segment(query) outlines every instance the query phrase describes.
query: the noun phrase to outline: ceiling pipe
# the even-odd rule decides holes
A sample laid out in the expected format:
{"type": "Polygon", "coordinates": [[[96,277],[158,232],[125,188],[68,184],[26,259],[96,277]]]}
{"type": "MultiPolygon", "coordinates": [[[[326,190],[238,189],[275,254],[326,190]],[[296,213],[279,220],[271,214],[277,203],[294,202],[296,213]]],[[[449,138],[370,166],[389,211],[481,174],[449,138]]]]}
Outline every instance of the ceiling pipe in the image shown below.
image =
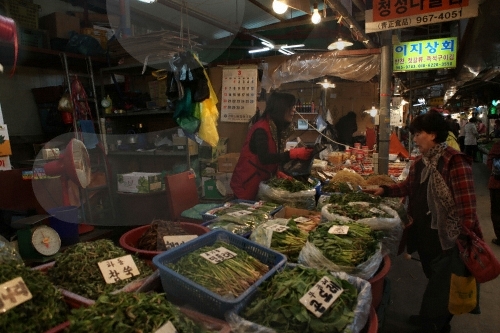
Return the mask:
{"type": "Polygon", "coordinates": [[[352,0],[352,2],[360,11],[364,12],[366,10],[366,6],[363,0],[352,0]]]}
{"type": "Polygon", "coordinates": [[[347,10],[342,4],[339,0],[324,0],[327,5],[331,8],[336,11],[341,15],[343,20],[348,24],[348,28],[352,29],[355,32],[356,36],[361,36],[363,44],[368,48],[376,48],[377,46],[358,24],[352,17],[347,10]]]}

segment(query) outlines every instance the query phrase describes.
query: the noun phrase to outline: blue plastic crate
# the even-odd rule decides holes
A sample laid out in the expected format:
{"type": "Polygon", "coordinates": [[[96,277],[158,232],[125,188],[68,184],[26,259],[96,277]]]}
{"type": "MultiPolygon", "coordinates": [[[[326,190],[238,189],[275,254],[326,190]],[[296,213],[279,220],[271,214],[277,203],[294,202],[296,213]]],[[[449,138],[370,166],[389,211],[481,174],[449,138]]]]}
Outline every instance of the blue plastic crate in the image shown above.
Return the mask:
{"type": "MultiPolygon", "coordinates": [[[[202,214],[203,221],[210,221],[218,217],[218,215],[211,214],[210,211],[224,206],[226,204],[221,204],[221,205],[210,210],[202,214]]],[[[241,203],[246,204],[253,205],[258,202],[257,201],[245,200],[241,199],[238,199],[230,201],[227,203],[233,204],[237,204],[241,203]]],[[[268,214],[272,215],[282,207],[282,205],[279,205],[273,210],[268,214]]]]}
{"type": "MultiPolygon", "coordinates": [[[[226,229],[212,229],[211,226],[214,223],[218,221],[218,220],[217,216],[216,218],[212,218],[212,219],[201,224],[201,225],[206,227],[212,230],[224,230],[226,229]]],[[[241,233],[235,233],[235,234],[248,239],[252,233],[253,231],[254,230],[246,232],[239,234],[241,233]]],[[[227,231],[229,231],[228,229],[227,231]]]]}
{"type": "Polygon", "coordinates": [[[215,230],[201,236],[191,241],[158,255],[153,258],[154,265],[158,267],[163,288],[167,296],[177,303],[193,307],[201,312],[220,318],[224,318],[225,312],[232,310],[236,307],[246,303],[255,292],[260,284],[270,277],[280,268],[286,264],[286,257],[280,253],[264,247],[249,240],[224,230],[215,230]],[[184,256],[200,248],[215,244],[218,240],[233,245],[246,252],[263,263],[269,266],[269,271],[244,292],[236,298],[232,299],[225,298],[217,294],[181,275],[168,267],[168,263],[174,263],[184,256]]]}

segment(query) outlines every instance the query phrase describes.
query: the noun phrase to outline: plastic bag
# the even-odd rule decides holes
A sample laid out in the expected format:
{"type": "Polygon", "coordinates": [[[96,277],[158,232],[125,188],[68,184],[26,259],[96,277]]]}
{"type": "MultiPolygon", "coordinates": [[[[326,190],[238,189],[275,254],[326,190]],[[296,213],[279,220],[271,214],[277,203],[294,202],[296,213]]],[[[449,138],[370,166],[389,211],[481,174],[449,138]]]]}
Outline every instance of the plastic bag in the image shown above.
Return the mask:
{"type": "Polygon", "coordinates": [[[219,114],[216,105],[211,98],[204,100],[201,104],[201,117],[200,115],[201,122],[199,130],[199,137],[211,146],[216,147],[219,141],[219,135],[217,129],[217,122],[219,114]]]}
{"type": "Polygon", "coordinates": [[[23,261],[20,255],[15,246],[12,245],[7,239],[0,235],[0,264],[2,264],[8,261],[12,261],[13,260],[18,262],[23,263],[23,261]]]}
{"type": "Polygon", "coordinates": [[[451,263],[451,269],[452,271],[450,283],[450,288],[448,308],[451,314],[457,315],[471,312],[477,305],[478,301],[478,292],[475,278],[469,272],[459,256],[457,247],[455,248],[451,263]]]}
{"type": "Polygon", "coordinates": [[[314,210],[316,203],[315,197],[316,193],[316,189],[314,188],[297,192],[291,192],[284,190],[271,187],[264,182],[259,183],[259,188],[257,196],[258,200],[261,200],[273,202],[280,204],[285,204],[290,207],[300,208],[310,210],[314,210]]]}
{"type": "MultiPolygon", "coordinates": [[[[354,317],[352,322],[346,326],[343,333],[359,333],[365,326],[368,320],[369,316],[372,299],[371,284],[363,279],[350,275],[344,272],[330,272],[333,276],[347,281],[356,287],[358,292],[357,303],[354,312],[354,317]]],[[[231,327],[231,332],[236,333],[277,333],[273,329],[248,321],[237,314],[243,309],[236,309],[238,310],[226,313],[225,318],[231,327]]],[[[288,264],[287,267],[293,267],[293,264],[288,264]]]]}
{"type": "MultiPolygon", "coordinates": [[[[328,204],[321,207],[322,218],[328,221],[338,220],[344,222],[350,222],[354,221],[360,223],[368,225],[373,230],[379,230],[385,232],[382,241],[382,254],[383,256],[390,253],[397,254],[399,245],[403,234],[404,227],[400,218],[397,212],[385,204],[380,204],[375,208],[379,209],[392,216],[391,218],[379,217],[366,218],[355,220],[348,217],[335,214],[328,211],[328,207],[332,204],[328,204]]],[[[373,206],[373,203],[363,202],[350,202],[349,205],[359,205],[366,206],[369,210],[369,206],[373,206]]]]}
{"type": "Polygon", "coordinates": [[[376,252],[366,261],[354,267],[342,266],[334,263],[324,256],[321,250],[308,241],[302,249],[299,255],[298,262],[306,266],[321,269],[327,269],[334,272],[344,272],[361,278],[367,280],[371,278],[378,270],[383,259],[381,242],[376,252]]]}

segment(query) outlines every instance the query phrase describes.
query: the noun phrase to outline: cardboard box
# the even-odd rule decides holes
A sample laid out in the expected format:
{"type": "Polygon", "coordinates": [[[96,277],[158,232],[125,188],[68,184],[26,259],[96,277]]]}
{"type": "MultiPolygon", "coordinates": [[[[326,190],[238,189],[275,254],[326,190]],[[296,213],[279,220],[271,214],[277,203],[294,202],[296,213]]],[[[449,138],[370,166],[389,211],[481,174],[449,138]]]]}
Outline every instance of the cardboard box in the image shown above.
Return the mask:
{"type": "Polygon", "coordinates": [[[166,80],[156,80],[148,82],[150,96],[152,100],[159,99],[163,98],[166,99],[166,92],[167,88],[166,84],[166,80]]]}
{"type": "Polygon", "coordinates": [[[317,211],[313,211],[302,209],[292,207],[284,206],[284,207],[274,214],[274,218],[288,218],[305,217],[316,216],[321,218],[321,212],[317,211]]]}
{"type": "Polygon", "coordinates": [[[227,153],[227,144],[228,138],[224,138],[222,136],[219,140],[218,144],[215,148],[205,143],[201,144],[199,148],[199,155],[198,157],[202,160],[210,162],[216,162],[219,156],[227,153]]]}
{"type": "Polygon", "coordinates": [[[209,199],[219,199],[223,198],[228,195],[232,195],[233,194],[232,190],[230,186],[230,181],[233,173],[216,173],[209,176],[202,176],[202,197],[209,199]]]}
{"type": "Polygon", "coordinates": [[[131,173],[121,174],[117,175],[118,188],[117,188],[119,192],[136,193],[146,193],[158,191],[162,191],[162,178],[161,173],[132,172],[131,173]]]}
{"type": "Polygon", "coordinates": [[[80,22],[79,17],[71,16],[63,12],[54,12],[54,13],[44,16],[40,18],[40,28],[48,31],[49,35],[49,38],[60,38],[69,39],[71,30],[77,33],[81,32],[80,31],[80,22]]]}
{"type": "Polygon", "coordinates": [[[172,139],[173,144],[175,148],[175,150],[180,151],[186,151],[186,145],[188,150],[189,148],[189,154],[192,155],[197,155],[198,153],[198,144],[194,141],[189,138],[185,137],[182,137],[175,134],[173,134],[172,139]]]}
{"type": "Polygon", "coordinates": [[[240,153],[231,153],[223,155],[222,155],[218,157],[218,171],[220,172],[224,172],[229,173],[233,172],[240,156],[240,153]]]}

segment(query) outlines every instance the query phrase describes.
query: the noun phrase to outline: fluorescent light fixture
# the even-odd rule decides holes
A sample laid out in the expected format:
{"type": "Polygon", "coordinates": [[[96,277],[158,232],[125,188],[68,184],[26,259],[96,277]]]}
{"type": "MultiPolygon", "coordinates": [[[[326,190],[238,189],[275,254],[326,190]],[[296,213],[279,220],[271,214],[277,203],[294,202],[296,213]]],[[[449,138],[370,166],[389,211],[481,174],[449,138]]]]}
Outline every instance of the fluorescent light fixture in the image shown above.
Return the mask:
{"type": "Polygon", "coordinates": [[[342,40],[342,38],[338,38],[338,40],[337,41],[332,43],[328,46],[328,50],[333,50],[337,49],[338,50],[342,50],[346,47],[352,46],[354,44],[351,42],[342,40]]]}
{"type": "Polygon", "coordinates": [[[321,15],[319,13],[318,9],[318,5],[315,1],[314,6],[313,13],[311,19],[311,20],[313,24],[317,24],[321,22],[321,15]]]}
{"type": "Polygon", "coordinates": [[[270,48],[269,47],[265,47],[265,48],[250,50],[249,51],[250,55],[252,53],[264,52],[270,50],[270,48]]]}
{"type": "Polygon", "coordinates": [[[267,47],[271,49],[274,48],[274,44],[273,44],[270,42],[263,40],[262,39],[262,44],[267,47]]]}
{"type": "Polygon", "coordinates": [[[291,51],[286,49],[281,48],[277,50],[279,51],[279,52],[286,55],[292,55],[295,53],[291,51]]]}
{"type": "Polygon", "coordinates": [[[293,48],[297,48],[306,46],[303,44],[296,44],[294,45],[285,45],[281,46],[282,49],[293,48]]]}
{"type": "Polygon", "coordinates": [[[149,3],[153,3],[157,1],[155,0],[137,0],[140,2],[149,3]]]}
{"type": "Polygon", "coordinates": [[[282,14],[286,12],[288,8],[288,6],[284,1],[280,0],[273,0],[272,7],[275,13],[280,14],[282,14]]]}

